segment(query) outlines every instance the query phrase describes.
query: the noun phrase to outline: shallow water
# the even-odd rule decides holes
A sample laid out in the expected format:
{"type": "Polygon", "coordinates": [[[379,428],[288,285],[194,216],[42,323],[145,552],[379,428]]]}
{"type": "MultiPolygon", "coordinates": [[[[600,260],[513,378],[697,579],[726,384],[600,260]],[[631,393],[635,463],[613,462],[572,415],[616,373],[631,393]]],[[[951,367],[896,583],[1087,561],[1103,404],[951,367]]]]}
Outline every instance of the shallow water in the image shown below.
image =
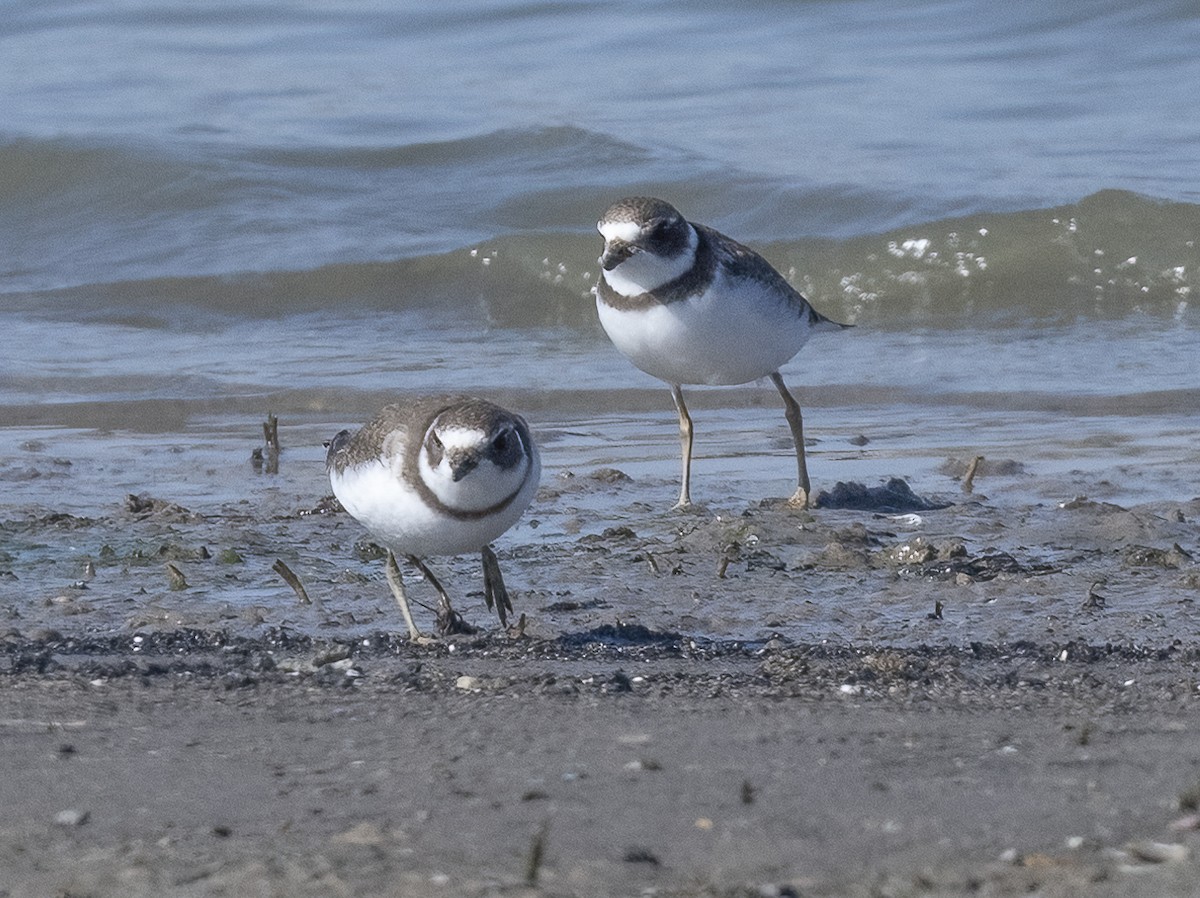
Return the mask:
{"type": "Polygon", "coordinates": [[[290,2],[18,7],[10,10],[0,53],[5,112],[0,141],[0,229],[12,251],[4,272],[16,290],[252,270],[306,270],[315,265],[413,258],[524,231],[583,233],[615,192],[667,192],[693,216],[757,242],[809,236],[847,237],[970,214],[1059,206],[1109,187],[1195,203],[1194,152],[1200,124],[1190,113],[1200,70],[1195,52],[1200,20],[1191,4],[1163,0],[1135,7],[1108,1],[1070,10],[999,7],[970,0],[896,6],[880,2],[707,4],[682,13],[665,3],[455,3],[427,9],[290,2]]]}

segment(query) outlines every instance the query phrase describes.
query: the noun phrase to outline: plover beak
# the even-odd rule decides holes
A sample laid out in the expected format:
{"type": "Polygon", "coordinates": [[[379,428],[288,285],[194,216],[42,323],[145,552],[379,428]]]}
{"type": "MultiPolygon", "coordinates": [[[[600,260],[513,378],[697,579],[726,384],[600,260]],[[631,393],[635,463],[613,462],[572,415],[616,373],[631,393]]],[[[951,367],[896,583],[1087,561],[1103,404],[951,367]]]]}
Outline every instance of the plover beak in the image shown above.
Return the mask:
{"type": "Polygon", "coordinates": [[[452,479],[454,482],[458,482],[477,467],[480,459],[478,453],[453,453],[447,460],[449,465],[452,479]]]}
{"type": "Polygon", "coordinates": [[[597,260],[604,270],[610,271],[622,263],[637,251],[637,247],[633,244],[619,239],[606,242],[603,253],[597,260]]]}

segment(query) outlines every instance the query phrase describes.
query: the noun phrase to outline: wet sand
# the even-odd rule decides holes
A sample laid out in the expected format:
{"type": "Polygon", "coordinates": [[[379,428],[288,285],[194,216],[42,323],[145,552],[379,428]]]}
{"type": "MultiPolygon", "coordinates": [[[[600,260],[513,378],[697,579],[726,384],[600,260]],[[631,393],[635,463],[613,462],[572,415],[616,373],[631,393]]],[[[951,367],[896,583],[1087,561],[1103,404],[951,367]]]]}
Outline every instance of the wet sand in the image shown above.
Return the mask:
{"type": "Polygon", "coordinates": [[[1197,835],[1171,828],[1196,795],[1195,660],[1111,656],[1063,662],[1047,647],[942,654],[788,649],[763,653],[482,642],[447,652],[393,646],[306,670],[327,645],[275,648],[276,656],[306,668],[300,673],[264,669],[262,644],[127,660],[89,660],[6,678],[0,850],[6,889],[12,895],[799,895],[1144,895],[1195,894],[1197,835]]]}
{"type": "MultiPolygon", "coordinates": [[[[903,508],[904,490],[875,495],[876,507],[791,511],[777,503],[730,500],[748,484],[701,475],[697,486],[717,501],[685,513],[665,511],[673,484],[605,466],[555,466],[552,438],[549,473],[531,516],[496,547],[527,631],[518,640],[499,633],[483,607],[477,559],[439,560],[437,568],[478,633],[426,647],[407,644],[375,550],[352,519],[295,491],[198,510],[151,493],[83,517],[34,507],[8,511],[0,731],[0,877],[7,895],[956,895],[1186,895],[1200,878],[1193,807],[1200,797],[1200,567],[1200,499],[1126,505],[1073,495],[1084,474],[1042,479],[992,453],[969,494],[960,485],[968,458],[951,459],[913,488],[930,507],[903,508]],[[279,558],[298,574],[314,602],[305,606],[270,568],[279,558]]],[[[1122,472],[1089,483],[1101,498],[1122,472]]],[[[415,598],[427,587],[406,570],[415,598]]]]}

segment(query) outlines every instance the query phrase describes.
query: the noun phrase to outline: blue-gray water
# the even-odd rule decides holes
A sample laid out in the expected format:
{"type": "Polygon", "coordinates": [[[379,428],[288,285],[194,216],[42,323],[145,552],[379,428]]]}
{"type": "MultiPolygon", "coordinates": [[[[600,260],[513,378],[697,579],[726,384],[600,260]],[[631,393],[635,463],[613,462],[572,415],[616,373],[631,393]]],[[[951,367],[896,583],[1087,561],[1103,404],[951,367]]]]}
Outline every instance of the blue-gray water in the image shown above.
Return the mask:
{"type": "MultiPolygon", "coordinates": [[[[267,410],[281,413],[287,437],[311,469],[292,470],[298,495],[321,490],[319,437],[361,419],[387,394],[453,386],[511,396],[548,434],[548,469],[615,461],[671,480],[676,450],[669,396],[617,356],[596,325],[592,300],[599,211],[624,193],[652,193],[761,250],[827,314],[856,323],[854,332],[815,339],[784,371],[808,409],[818,480],[894,472],[822,464],[854,434],[894,434],[896,458],[971,447],[976,434],[1043,453],[1098,427],[1106,435],[1087,450],[1100,467],[1122,454],[1177,462],[1147,490],[1175,495],[1196,482],[1195,427],[1200,378],[1197,318],[1200,126],[1200,14],[1192,3],[990,4],[965,0],[903,4],[858,0],[801,3],[461,2],[420,5],[310,2],[163,2],[5,4],[0,42],[0,428],[7,503],[92,509],[140,487],[201,503],[258,490],[244,454],[267,410]],[[196,460],[227,474],[197,486],[183,475],[196,460]]],[[[741,411],[745,392],[713,390],[706,401],[724,417],[698,425],[698,452],[741,460],[765,451],[759,434],[778,410],[741,411]]],[[[743,484],[752,494],[787,491],[786,447],[769,444],[774,457],[743,484]]]]}
{"type": "MultiPolygon", "coordinates": [[[[552,258],[592,254],[576,244],[612,195],[635,190],[667,194],[690,214],[755,243],[791,242],[933,227],[951,216],[1009,213],[1072,204],[1103,189],[1128,190],[1161,200],[1200,203],[1195,175],[1200,135],[1194,95],[1200,86],[1200,12],[1185,2],[1029,6],[969,2],[760,2],[745,4],[451,2],[446,4],[216,3],[7,4],[0,44],[0,190],[5,292],[251,271],[310,272],[319,265],[418,259],[524,233],[546,238],[552,258]]],[[[1131,233],[1128,258],[1148,249],[1131,233]]]]}

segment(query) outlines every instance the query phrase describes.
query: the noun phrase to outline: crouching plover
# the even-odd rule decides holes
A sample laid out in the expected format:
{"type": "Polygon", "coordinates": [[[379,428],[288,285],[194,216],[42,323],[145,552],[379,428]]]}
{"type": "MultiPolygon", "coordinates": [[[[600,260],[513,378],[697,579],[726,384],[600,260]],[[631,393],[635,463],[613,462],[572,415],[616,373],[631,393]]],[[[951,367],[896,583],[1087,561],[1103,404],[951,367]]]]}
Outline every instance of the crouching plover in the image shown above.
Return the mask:
{"type": "Polygon", "coordinates": [[[811,488],[806,465],[801,410],[778,372],[800,349],[814,330],[849,327],[822,316],[760,254],[704,225],[689,223],[671,204],[651,197],[629,197],[610,205],[596,225],[606,244],[598,261],[602,268],[595,292],[600,322],[614,344],[635,366],[669,384],[679,416],[682,457],[682,484],[677,508],[690,505],[690,475],[693,429],[680,386],[684,384],[736,385],[769,376],[782,397],[795,446],[799,484],[789,503],[807,508],[811,488]]]}
{"type": "Polygon", "coordinates": [[[343,429],[329,442],[326,463],[333,492],[345,509],[388,548],[387,578],[414,642],[422,638],[413,620],[395,555],[407,556],[440,595],[436,622],[440,636],[464,627],[444,589],[421,558],[481,551],[486,604],[496,609],[502,626],[507,626],[506,612],[512,609],[496,557],[488,544],[509,529],[528,507],[538,487],[540,458],[524,419],[480,398],[456,397],[423,397],[404,404],[387,405],[355,434],[343,429]]]}

